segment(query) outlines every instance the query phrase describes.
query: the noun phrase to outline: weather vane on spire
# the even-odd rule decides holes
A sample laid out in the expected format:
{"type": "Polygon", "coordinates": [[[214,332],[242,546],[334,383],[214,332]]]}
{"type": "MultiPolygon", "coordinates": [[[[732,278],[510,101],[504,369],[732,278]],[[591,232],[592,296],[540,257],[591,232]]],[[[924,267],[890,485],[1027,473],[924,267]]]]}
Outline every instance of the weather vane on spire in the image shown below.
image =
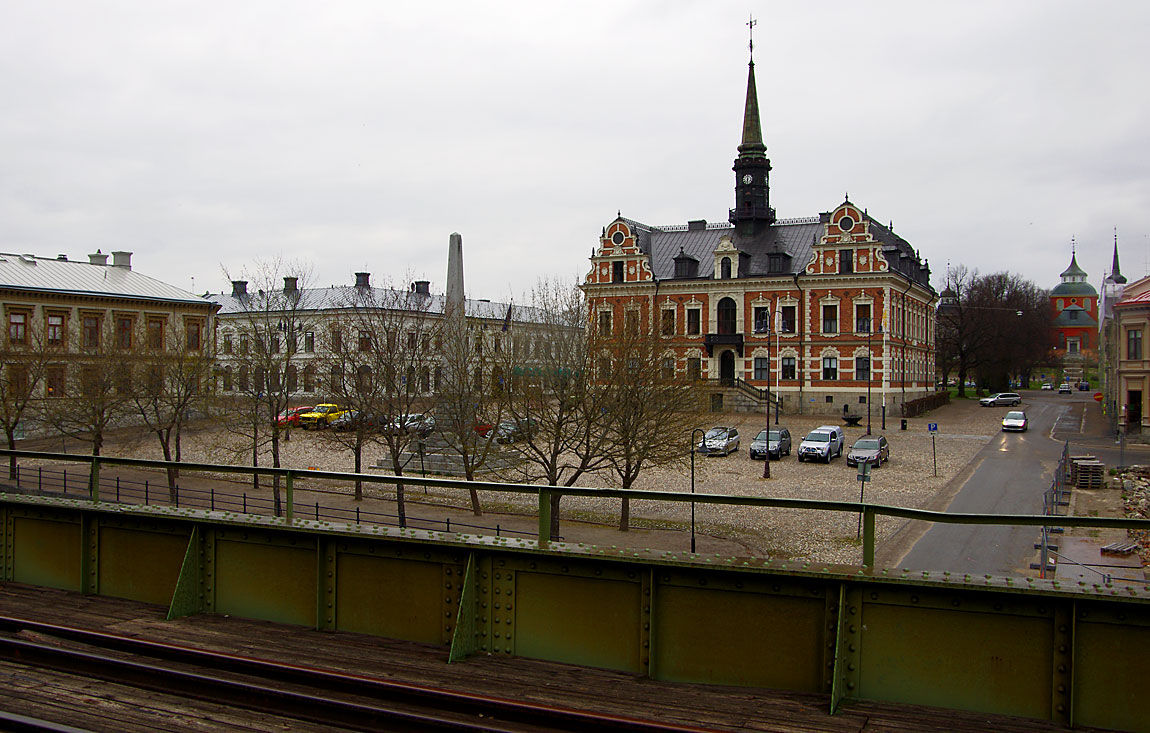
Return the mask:
{"type": "Polygon", "coordinates": [[[749,51],[753,61],[753,29],[756,24],[757,26],[757,21],[753,19],[753,16],[749,16],[749,20],[747,24],[749,31],[749,51]]]}

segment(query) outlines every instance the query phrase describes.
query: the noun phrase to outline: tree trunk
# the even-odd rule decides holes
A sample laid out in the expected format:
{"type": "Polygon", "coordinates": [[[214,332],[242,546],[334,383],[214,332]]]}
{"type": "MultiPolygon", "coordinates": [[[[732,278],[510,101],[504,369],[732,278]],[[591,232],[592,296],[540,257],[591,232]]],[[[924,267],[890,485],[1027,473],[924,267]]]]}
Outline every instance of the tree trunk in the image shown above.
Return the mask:
{"type": "MultiPolygon", "coordinates": [[[[362,436],[357,434],[357,439],[353,449],[354,459],[354,472],[357,474],[361,473],[362,461],[362,436]]],[[[357,478],[354,483],[354,500],[358,502],[362,500],[363,496],[362,487],[362,481],[357,478]]]]}
{"type": "MultiPolygon", "coordinates": [[[[404,497],[404,484],[396,482],[396,495],[398,526],[402,528],[406,527],[406,517],[404,497]]],[[[402,466],[400,463],[398,453],[394,450],[392,451],[393,469],[394,476],[402,476],[402,466]]]]}
{"type": "MultiPolygon", "coordinates": [[[[17,458],[14,456],[9,456],[9,478],[12,482],[17,480],[17,458]]],[[[14,429],[10,429],[6,431],[6,435],[9,449],[15,451],[16,443],[14,436],[14,429]]]]}
{"type": "Polygon", "coordinates": [[[162,431],[157,431],[157,435],[160,441],[164,460],[170,464],[166,468],[167,482],[169,493],[169,500],[174,505],[177,499],[176,488],[176,477],[174,469],[171,465],[172,458],[170,444],[170,434],[166,434],[162,431]]]}
{"type": "Polygon", "coordinates": [[[619,530],[622,531],[629,531],[629,521],[630,515],[629,498],[625,497],[622,500],[619,530]]]}

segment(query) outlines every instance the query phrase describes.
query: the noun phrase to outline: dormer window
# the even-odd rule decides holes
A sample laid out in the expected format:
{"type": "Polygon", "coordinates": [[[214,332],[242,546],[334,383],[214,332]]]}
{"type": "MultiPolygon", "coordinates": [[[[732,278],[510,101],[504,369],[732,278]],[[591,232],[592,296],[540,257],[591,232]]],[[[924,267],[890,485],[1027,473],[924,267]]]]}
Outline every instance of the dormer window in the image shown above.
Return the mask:
{"type": "Polygon", "coordinates": [[[779,274],[785,272],[785,254],[768,254],[768,271],[772,274],[779,274]]]}
{"type": "Polygon", "coordinates": [[[731,279],[732,274],[731,271],[731,260],[728,256],[721,259],[720,267],[721,273],[720,275],[721,279],[731,279]]]}

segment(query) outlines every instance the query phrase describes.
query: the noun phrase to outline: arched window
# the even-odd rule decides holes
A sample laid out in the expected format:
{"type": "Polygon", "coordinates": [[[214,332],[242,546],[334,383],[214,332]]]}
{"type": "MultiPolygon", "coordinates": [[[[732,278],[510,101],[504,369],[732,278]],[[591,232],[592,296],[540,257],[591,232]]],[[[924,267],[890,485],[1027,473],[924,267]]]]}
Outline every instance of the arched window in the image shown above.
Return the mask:
{"type": "Polygon", "coordinates": [[[724,257],[721,261],[720,265],[721,271],[721,279],[731,279],[732,274],[731,269],[731,259],[728,257],[724,257]]]}
{"type": "Polygon", "coordinates": [[[725,297],[720,300],[717,307],[718,334],[736,334],[737,307],[735,302],[732,298],[725,297]]]}

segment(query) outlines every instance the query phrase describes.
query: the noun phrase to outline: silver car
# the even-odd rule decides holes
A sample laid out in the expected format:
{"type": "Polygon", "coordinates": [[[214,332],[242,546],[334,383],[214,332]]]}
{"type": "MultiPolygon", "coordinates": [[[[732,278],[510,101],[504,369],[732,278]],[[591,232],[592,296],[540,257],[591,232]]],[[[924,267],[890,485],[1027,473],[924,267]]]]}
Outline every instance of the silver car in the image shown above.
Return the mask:
{"type": "Polygon", "coordinates": [[[697,452],[706,455],[721,455],[726,456],[739,450],[739,435],[736,428],[723,426],[716,426],[707,431],[697,447],[697,452]]]}

